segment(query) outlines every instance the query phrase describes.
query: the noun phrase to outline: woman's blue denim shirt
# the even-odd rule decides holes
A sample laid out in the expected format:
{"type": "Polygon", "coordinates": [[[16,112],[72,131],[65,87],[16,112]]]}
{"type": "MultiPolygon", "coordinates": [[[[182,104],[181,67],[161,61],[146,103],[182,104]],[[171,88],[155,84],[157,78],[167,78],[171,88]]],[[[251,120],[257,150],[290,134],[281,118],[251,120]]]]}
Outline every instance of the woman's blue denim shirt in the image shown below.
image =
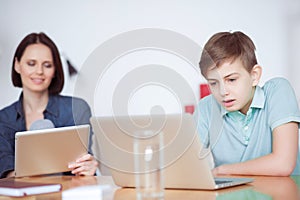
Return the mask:
{"type": "MultiPolygon", "coordinates": [[[[15,140],[15,133],[19,131],[25,131],[26,129],[25,115],[23,109],[23,94],[21,94],[19,100],[8,106],[0,110],[0,178],[5,177],[8,172],[14,170],[15,140]]],[[[52,121],[55,127],[59,127],[79,125],[84,124],[90,124],[89,120],[91,116],[91,111],[89,105],[82,99],[74,97],[58,95],[53,95],[49,97],[48,104],[44,113],[44,118],[52,121]]],[[[91,130],[90,138],[89,142],[91,142],[92,132],[91,130]]],[[[91,153],[91,143],[89,145],[89,150],[91,153]]]]}

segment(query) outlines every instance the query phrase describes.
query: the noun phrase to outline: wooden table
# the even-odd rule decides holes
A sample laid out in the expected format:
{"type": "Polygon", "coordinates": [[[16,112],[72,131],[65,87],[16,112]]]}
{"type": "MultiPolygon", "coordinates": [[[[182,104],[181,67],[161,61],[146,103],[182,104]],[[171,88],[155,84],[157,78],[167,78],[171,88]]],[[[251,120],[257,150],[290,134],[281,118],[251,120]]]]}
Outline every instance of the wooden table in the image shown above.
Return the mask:
{"type": "MultiPolygon", "coordinates": [[[[255,181],[249,184],[215,191],[189,190],[175,190],[165,189],[165,199],[176,200],[176,199],[195,200],[203,199],[207,200],[224,199],[276,199],[300,200],[300,176],[284,177],[276,177],[254,176],[255,181]]],[[[22,178],[22,181],[53,183],[61,183],[63,187],[63,191],[65,190],[88,185],[109,185],[111,186],[104,199],[120,200],[135,199],[135,189],[129,188],[120,188],[114,185],[112,178],[109,176],[85,176],[78,177],[74,176],[41,176],[37,177],[30,177],[22,178]]],[[[58,192],[54,193],[32,196],[21,198],[15,198],[0,196],[0,200],[5,199],[57,199],[62,199],[62,192],[58,192]]]]}

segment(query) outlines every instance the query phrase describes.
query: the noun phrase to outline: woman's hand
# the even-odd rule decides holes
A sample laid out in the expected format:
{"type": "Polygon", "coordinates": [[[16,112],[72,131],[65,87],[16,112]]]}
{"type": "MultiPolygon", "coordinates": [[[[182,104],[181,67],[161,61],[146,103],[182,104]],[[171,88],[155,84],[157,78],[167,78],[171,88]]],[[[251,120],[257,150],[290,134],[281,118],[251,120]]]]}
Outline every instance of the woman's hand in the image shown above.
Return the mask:
{"type": "Polygon", "coordinates": [[[68,166],[71,171],[72,174],[79,175],[88,175],[93,176],[95,173],[97,169],[98,165],[98,163],[92,155],[88,154],[85,154],[87,155],[84,155],[78,159],[77,158],[76,162],[69,164],[69,166],[68,166]]]}
{"type": "Polygon", "coordinates": [[[16,171],[10,171],[6,176],[6,178],[10,177],[14,177],[15,175],[14,176],[15,172],[16,171]]]}

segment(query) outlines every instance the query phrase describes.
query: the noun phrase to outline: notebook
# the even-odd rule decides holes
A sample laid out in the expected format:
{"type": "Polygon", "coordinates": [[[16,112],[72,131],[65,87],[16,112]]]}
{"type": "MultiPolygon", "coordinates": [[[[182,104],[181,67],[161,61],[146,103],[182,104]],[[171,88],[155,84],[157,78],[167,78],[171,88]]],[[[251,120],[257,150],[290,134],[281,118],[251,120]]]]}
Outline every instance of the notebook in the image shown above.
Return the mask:
{"type": "Polygon", "coordinates": [[[77,126],[74,126],[27,131],[17,132],[15,136],[15,176],[18,177],[38,175],[45,174],[49,174],[70,171],[68,168],[68,164],[75,161],[79,157],[87,153],[88,151],[89,125],[81,125],[77,126]]]}
{"type": "Polygon", "coordinates": [[[192,115],[188,114],[171,114],[167,115],[156,115],[124,116],[106,116],[100,117],[94,116],[90,119],[95,137],[93,139],[93,145],[98,145],[98,151],[93,154],[100,160],[101,164],[108,167],[116,185],[123,187],[135,187],[135,180],[134,161],[133,149],[134,135],[132,134],[142,131],[151,131],[159,134],[163,134],[164,142],[164,164],[163,171],[165,188],[180,189],[199,189],[212,190],[239,185],[252,182],[253,178],[214,178],[207,157],[207,150],[203,148],[202,144],[198,135],[195,121],[192,115]]]}
{"type": "Polygon", "coordinates": [[[6,178],[0,180],[0,195],[10,196],[17,197],[21,197],[31,195],[48,193],[57,192],[61,191],[62,187],[62,185],[57,183],[43,183],[29,182],[21,181],[17,179],[6,178]]]}

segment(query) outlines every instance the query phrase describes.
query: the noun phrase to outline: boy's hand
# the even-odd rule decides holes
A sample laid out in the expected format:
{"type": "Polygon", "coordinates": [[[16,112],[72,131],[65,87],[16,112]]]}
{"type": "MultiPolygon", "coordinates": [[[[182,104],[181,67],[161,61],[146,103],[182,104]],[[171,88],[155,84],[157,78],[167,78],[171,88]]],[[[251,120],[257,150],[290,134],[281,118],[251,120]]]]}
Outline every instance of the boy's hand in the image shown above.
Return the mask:
{"type": "Polygon", "coordinates": [[[224,164],[226,165],[222,165],[217,167],[212,170],[213,176],[223,175],[230,174],[226,172],[226,166],[228,165],[224,164]]]}
{"type": "Polygon", "coordinates": [[[218,173],[219,169],[218,171],[219,167],[215,167],[217,168],[212,169],[212,173],[215,178],[219,173],[219,171],[218,173]]]}

